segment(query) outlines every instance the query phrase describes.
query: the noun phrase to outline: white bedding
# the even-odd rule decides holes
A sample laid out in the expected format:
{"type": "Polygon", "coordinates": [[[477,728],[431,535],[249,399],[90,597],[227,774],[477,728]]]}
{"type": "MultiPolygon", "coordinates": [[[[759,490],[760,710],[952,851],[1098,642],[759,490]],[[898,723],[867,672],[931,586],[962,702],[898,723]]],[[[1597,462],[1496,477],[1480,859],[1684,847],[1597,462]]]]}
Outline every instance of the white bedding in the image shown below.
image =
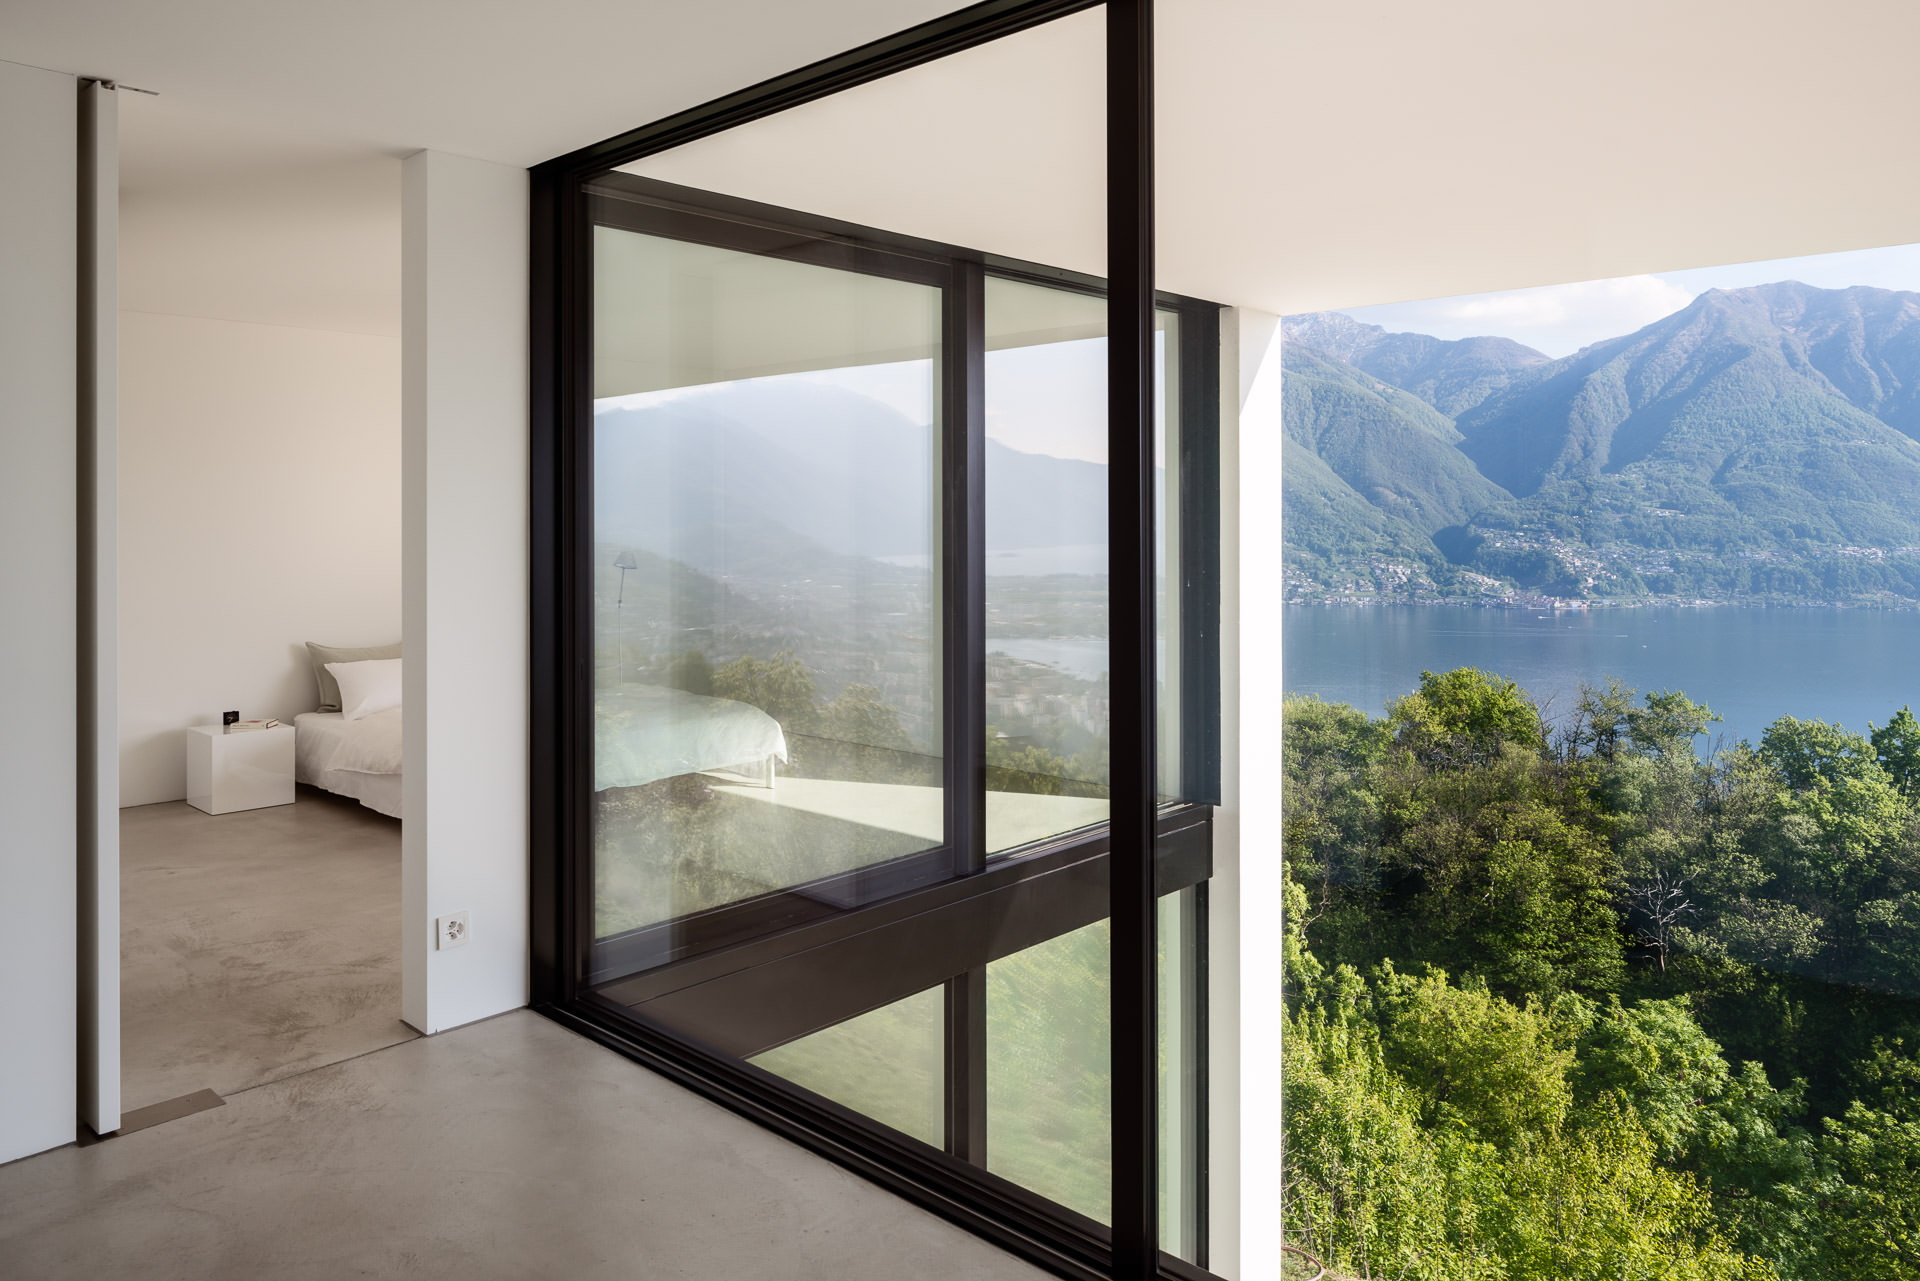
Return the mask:
{"type": "Polygon", "coordinates": [[[295,715],[295,769],[297,781],[352,798],[382,814],[401,818],[400,709],[395,708],[348,723],[339,712],[309,712],[295,715]],[[390,763],[391,769],[375,768],[390,763]]]}
{"type": "Polygon", "coordinates": [[[595,791],[637,786],[674,776],[789,759],[781,725],[759,708],[733,700],[698,695],[671,688],[642,685],[623,685],[597,691],[595,702],[595,791]]]}
{"type": "MultiPolygon", "coordinates": [[[[596,697],[595,790],[638,786],[670,777],[721,769],[767,766],[766,778],[771,784],[770,761],[789,759],[781,725],[763,711],[746,703],[655,686],[626,685],[600,691],[596,697]]],[[[392,708],[349,722],[339,712],[307,712],[295,716],[296,780],[356,799],[381,813],[401,818],[402,708],[392,708]]]]}

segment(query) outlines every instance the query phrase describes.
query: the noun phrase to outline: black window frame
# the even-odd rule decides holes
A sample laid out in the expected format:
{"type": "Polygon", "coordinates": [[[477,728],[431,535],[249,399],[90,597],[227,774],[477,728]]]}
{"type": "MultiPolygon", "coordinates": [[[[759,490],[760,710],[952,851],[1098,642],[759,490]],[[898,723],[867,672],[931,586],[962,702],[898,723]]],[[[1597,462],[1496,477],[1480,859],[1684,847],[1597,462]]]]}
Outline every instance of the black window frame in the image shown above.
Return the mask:
{"type": "Polygon", "coordinates": [[[1197,968],[1204,973],[1204,884],[1211,871],[1211,804],[1218,801],[1218,305],[1152,291],[1150,130],[1150,0],[1109,2],[1109,218],[1116,282],[883,232],[608,172],[639,157],[1090,7],[1089,3],[991,1],[547,163],[532,170],[532,577],[531,978],[533,1008],[1065,1277],[1206,1277],[1205,1270],[1158,1251],[1153,930],[1158,896],[1195,886],[1197,968]],[[591,239],[594,225],[621,212],[585,188],[590,179],[641,215],[632,228],[712,244],[719,221],[747,251],[870,270],[891,253],[903,278],[944,281],[944,332],[967,340],[943,345],[943,482],[948,842],[929,852],[846,874],[832,891],[772,895],[622,936],[628,955],[595,954],[591,925],[591,503],[591,239]],[[1114,624],[1114,821],[984,860],[983,283],[991,274],[1108,298],[1114,453],[1110,592],[1114,624]],[[984,1170],[985,964],[1100,917],[1113,919],[1115,1232],[984,1170]],[[934,1149],[742,1061],[742,1057],[886,1002],[923,971],[946,985],[947,1144],[934,1149]],[[1141,620],[1153,635],[1153,336],[1158,309],[1181,317],[1182,628],[1183,804],[1159,806],[1150,787],[1127,804],[1122,779],[1153,775],[1153,643],[1119,639],[1123,619],[1141,620]],[[992,903],[1017,904],[1024,925],[987,938],[968,926],[992,903]]]}

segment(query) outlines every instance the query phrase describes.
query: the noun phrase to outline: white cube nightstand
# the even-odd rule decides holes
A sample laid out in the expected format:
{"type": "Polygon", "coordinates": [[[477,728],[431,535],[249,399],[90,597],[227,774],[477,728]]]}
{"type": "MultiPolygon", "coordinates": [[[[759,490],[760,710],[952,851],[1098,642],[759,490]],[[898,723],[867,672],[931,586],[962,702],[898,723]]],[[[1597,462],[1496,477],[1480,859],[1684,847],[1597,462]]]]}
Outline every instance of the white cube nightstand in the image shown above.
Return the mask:
{"type": "Polygon", "coordinates": [[[229,734],[220,726],[194,726],[187,729],[188,803],[210,815],[288,804],[295,802],[294,756],[295,730],[284,725],[268,729],[229,734]]]}

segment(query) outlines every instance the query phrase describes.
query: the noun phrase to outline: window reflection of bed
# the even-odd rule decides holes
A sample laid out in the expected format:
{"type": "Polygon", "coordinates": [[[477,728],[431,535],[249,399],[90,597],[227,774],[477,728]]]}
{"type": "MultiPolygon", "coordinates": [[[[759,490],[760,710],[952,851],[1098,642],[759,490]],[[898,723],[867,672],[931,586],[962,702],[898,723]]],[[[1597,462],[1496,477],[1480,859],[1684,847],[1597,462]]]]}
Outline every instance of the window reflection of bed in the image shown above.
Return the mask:
{"type": "Polygon", "coordinates": [[[637,787],[671,777],[705,773],[731,774],[769,789],[775,786],[775,763],[788,760],[786,738],[778,722],[759,708],[738,701],[696,694],[668,687],[630,684],[600,688],[595,699],[595,791],[637,787]]]}

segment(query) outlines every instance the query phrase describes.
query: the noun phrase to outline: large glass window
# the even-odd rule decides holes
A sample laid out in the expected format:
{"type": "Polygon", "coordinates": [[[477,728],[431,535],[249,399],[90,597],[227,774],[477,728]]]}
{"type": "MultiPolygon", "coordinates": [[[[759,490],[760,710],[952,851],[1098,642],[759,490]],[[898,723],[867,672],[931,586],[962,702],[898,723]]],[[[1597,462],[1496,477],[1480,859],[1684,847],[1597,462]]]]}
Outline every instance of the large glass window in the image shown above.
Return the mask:
{"type": "Polygon", "coordinates": [[[1215,368],[1214,307],[1185,298],[1159,298],[1154,473],[1108,457],[1109,305],[1105,288],[1104,127],[1102,14],[1085,10],[852,88],[715,130],[664,126],[652,143],[570,159],[551,183],[555,426],[551,620],[536,704],[558,744],[535,800],[558,854],[540,890],[557,925],[537,976],[564,1010],[633,1052],[906,1188],[923,1188],[956,1218],[1018,1210],[1019,1233],[1096,1268],[1139,1233],[1112,1210],[1159,1136],[1162,1242],[1185,1259],[1205,1256],[1205,1177],[1201,966],[1213,796],[1205,755],[1219,696],[1188,656],[1213,644],[1215,532],[1185,491],[1211,485],[1211,405],[1193,398],[1192,362],[1215,368]],[[1160,1126],[1143,1134],[1115,1112],[1129,1080],[1110,1043],[1153,1000],[1154,986],[1110,963],[1147,930],[1116,931],[1115,865],[1153,874],[1122,893],[1130,911],[1160,903],[1160,1126]],[[1116,722],[1109,670],[1130,651],[1107,619],[1113,568],[1157,572],[1157,693],[1116,722]],[[1141,746],[1157,705],[1160,782],[1155,795],[1114,798],[1112,763],[1141,746]],[[1115,479],[1154,485],[1154,539],[1131,517],[1119,542],[1107,514],[1115,479]],[[1146,816],[1160,835],[1147,868],[1145,843],[1117,858],[1115,829],[1146,816]]]}
{"type": "Polygon", "coordinates": [[[609,195],[595,238],[594,564],[595,930],[603,938],[818,881],[941,845],[944,837],[939,485],[939,361],[942,294],[937,284],[681,241],[635,228],[663,222],[659,209],[609,195]]]}

